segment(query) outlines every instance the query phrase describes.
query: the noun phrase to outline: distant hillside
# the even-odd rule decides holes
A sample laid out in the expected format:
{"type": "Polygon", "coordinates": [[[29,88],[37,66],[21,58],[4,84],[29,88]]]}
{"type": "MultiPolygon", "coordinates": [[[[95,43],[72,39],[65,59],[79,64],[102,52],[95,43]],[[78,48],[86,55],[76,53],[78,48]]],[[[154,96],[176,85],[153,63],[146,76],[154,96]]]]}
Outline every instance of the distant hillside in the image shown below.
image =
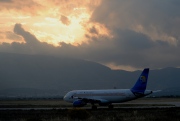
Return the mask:
{"type": "MultiPolygon", "coordinates": [[[[100,89],[115,88],[113,87],[120,88],[130,88],[133,86],[141,72],[141,71],[130,72],[119,70],[113,70],[103,65],[94,62],[88,61],[69,58],[60,58],[51,56],[37,55],[10,54],[4,53],[0,53],[0,95],[4,95],[13,94],[7,92],[16,92],[15,90],[23,89],[24,90],[29,89],[33,90],[37,90],[34,92],[29,90],[29,92],[22,94],[32,94],[39,93],[43,94],[43,92],[47,94],[47,93],[51,94],[50,90],[54,90],[53,93],[57,93],[59,95],[64,95],[68,91],[74,89],[100,89]]],[[[148,89],[163,89],[177,87],[180,85],[180,68],[166,68],[159,70],[151,70],[149,76],[148,89]]]]}

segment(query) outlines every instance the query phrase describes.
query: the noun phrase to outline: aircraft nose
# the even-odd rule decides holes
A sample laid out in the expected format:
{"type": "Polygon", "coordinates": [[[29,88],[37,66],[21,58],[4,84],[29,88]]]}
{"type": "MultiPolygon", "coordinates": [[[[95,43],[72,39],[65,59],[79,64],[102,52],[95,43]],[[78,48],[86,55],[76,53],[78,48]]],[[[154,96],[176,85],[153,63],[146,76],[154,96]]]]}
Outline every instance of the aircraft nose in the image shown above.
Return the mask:
{"type": "Polygon", "coordinates": [[[64,101],[68,101],[68,98],[67,93],[63,98],[64,101]]]}
{"type": "Polygon", "coordinates": [[[67,101],[67,97],[66,94],[63,98],[64,101],[67,101]]]}

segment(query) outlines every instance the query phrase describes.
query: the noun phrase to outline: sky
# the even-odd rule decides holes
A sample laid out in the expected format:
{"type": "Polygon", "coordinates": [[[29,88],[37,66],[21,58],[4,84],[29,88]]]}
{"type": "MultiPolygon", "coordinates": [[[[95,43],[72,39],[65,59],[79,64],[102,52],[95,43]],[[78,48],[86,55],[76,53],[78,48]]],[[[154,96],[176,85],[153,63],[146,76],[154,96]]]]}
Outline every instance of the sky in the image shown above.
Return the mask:
{"type": "Polygon", "coordinates": [[[151,0],[147,1],[143,0],[23,0],[0,0],[0,52],[10,53],[31,54],[36,54],[51,55],[61,57],[66,57],[75,58],[97,62],[107,66],[113,69],[122,69],[131,71],[148,67],[152,69],[156,69],[168,67],[180,67],[180,19],[180,0],[151,0]]]}

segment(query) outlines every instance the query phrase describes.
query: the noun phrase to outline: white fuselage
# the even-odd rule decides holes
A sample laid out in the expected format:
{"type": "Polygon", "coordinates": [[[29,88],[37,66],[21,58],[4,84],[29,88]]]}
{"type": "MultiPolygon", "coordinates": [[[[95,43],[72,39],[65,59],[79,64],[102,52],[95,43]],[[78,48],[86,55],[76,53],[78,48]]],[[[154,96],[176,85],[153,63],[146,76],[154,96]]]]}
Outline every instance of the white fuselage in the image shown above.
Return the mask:
{"type": "MultiPolygon", "coordinates": [[[[102,100],[100,101],[104,102],[102,101],[106,102],[107,101],[109,103],[119,103],[131,100],[138,98],[138,97],[134,95],[130,89],[109,89],[107,90],[76,90],[68,92],[64,97],[64,100],[68,102],[73,103],[75,100],[83,98],[82,99],[102,100]]],[[[144,93],[144,97],[145,96],[152,93],[152,91],[148,90],[147,89],[144,93]]]]}

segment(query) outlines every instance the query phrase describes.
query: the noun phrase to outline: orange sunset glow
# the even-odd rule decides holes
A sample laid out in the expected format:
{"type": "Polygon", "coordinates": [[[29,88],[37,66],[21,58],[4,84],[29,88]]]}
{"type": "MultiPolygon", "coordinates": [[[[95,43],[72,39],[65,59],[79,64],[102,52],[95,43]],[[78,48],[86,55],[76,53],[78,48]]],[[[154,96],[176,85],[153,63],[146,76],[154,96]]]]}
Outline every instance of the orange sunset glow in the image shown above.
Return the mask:
{"type": "Polygon", "coordinates": [[[88,41],[85,35],[94,36],[109,36],[109,30],[103,24],[90,22],[91,16],[94,9],[96,7],[100,4],[101,0],[87,0],[83,1],[79,0],[63,0],[59,1],[53,0],[52,1],[46,0],[40,1],[42,0],[33,0],[35,1],[29,0],[25,1],[17,0],[13,0],[10,2],[1,2],[2,6],[0,16],[1,21],[0,24],[0,43],[24,42],[22,37],[13,33],[13,28],[16,23],[21,24],[25,30],[35,35],[38,40],[42,42],[46,42],[55,46],[59,46],[61,42],[70,43],[74,45],[82,44],[80,43],[88,41]],[[87,31],[94,28],[98,31],[98,35],[87,31]],[[13,40],[11,37],[8,36],[13,36],[13,40]]]}
{"type": "Polygon", "coordinates": [[[59,57],[68,57],[91,61],[99,63],[109,67],[112,69],[118,69],[129,70],[131,71],[140,69],[141,70],[145,67],[157,68],[170,67],[179,67],[180,57],[179,59],[180,46],[179,42],[180,34],[179,36],[180,20],[179,7],[180,3],[178,0],[174,0],[163,2],[154,0],[150,1],[132,0],[128,1],[124,0],[61,0],[0,0],[0,52],[23,54],[51,55],[59,57]]]}

